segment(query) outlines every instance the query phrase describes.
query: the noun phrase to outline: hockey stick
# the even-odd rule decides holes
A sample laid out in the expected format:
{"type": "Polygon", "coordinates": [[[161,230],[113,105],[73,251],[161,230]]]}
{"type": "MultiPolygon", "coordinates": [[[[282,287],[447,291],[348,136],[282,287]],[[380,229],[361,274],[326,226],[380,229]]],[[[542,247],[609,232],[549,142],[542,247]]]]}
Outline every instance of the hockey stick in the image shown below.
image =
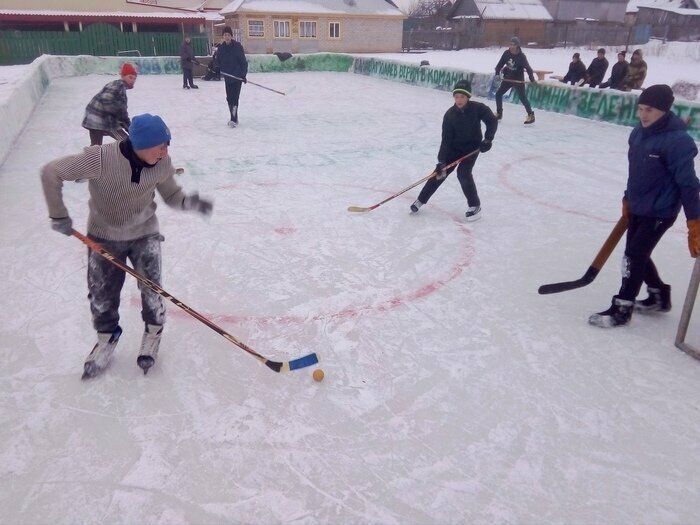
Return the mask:
{"type": "Polygon", "coordinates": [[[97,253],[122,270],[128,273],[159,295],[167,299],[238,347],[259,360],[272,370],[276,372],[285,372],[310,366],[318,362],[318,356],[314,353],[286,362],[272,361],[259,354],[251,348],[225,331],[196,311],[169,294],[157,284],[143,276],[127,265],[123,263],[98,243],[74,229],[71,234],[79,239],[92,250],[97,253]]]}
{"type": "Polygon", "coordinates": [[[221,71],[220,73],[223,75],[245,83],[249,84],[283,95],[285,95],[285,93],[265,86],[260,84],[258,84],[249,80],[244,80],[243,78],[232,75],[221,71]]]}
{"type": "Polygon", "coordinates": [[[572,281],[547,284],[540,286],[538,290],[538,294],[550,294],[563,292],[586,286],[592,282],[598,274],[627,229],[628,225],[628,219],[622,216],[616,224],[588,269],[580,279],[572,281]]]}
{"type": "MultiPolygon", "coordinates": [[[[364,207],[352,206],[348,207],[347,211],[352,212],[366,212],[371,211],[383,204],[399,196],[426,181],[437,175],[438,171],[433,171],[432,173],[405,188],[399,192],[394,194],[382,201],[369,207],[364,207]]],[[[445,170],[452,168],[467,158],[472,156],[480,151],[478,148],[451,163],[445,166],[445,170]]]]}

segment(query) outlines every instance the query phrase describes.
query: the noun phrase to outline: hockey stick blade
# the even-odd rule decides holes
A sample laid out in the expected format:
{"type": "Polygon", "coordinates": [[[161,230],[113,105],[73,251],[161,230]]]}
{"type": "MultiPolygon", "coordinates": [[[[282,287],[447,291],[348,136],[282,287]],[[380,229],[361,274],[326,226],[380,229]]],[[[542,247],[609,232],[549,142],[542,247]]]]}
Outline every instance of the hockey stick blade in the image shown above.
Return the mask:
{"type": "Polygon", "coordinates": [[[374,209],[374,207],[365,207],[351,206],[347,208],[348,213],[349,212],[368,212],[374,209]]]}
{"type": "Polygon", "coordinates": [[[539,287],[538,293],[542,295],[558,293],[580,288],[586,286],[592,282],[598,274],[599,270],[592,267],[589,267],[584,276],[577,280],[565,282],[546,284],[539,287]]]}
{"type": "Polygon", "coordinates": [[[628,219],[624,216],[619,219],[590,266],[582,278],[572,281],[548,284],[540,286],[538,290],[539,295],[550,294],[562,292],[586,286],[594,280],[626,231],[628,224],[628,219]]]}

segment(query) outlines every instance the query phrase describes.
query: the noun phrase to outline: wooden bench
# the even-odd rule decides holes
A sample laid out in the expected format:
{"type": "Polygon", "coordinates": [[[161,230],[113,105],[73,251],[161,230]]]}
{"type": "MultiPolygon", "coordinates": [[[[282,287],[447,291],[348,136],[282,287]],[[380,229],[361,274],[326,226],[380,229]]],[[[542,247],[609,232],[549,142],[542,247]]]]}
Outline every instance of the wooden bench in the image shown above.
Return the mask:
{"type": "Polygon", "coordinates": [[[553,71],[539,70],[534,70],[534,72],[537,76],[537,80],[541,81],[545,79],[545,75],[553,73],[553,71]]]}

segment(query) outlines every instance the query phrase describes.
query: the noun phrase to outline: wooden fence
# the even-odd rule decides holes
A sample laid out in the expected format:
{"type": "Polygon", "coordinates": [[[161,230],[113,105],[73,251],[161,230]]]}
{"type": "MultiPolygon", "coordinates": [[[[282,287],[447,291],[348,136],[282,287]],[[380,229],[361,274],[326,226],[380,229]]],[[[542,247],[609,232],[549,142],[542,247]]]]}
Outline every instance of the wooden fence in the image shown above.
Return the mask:
{"type": "MultiPolygon", "coordinates": [[[[150,56],[178,56],[183,38],[182,33],[146,32],[126,33],[109,24],[94,24],[79,32],[37,31],[0,31],[0,65],[27,64],[43,54],[62,55],[83,55],[106,56],[131,55],[150,56]]],[[[210,54],[209,43],[206,35],[194,35],[191,40],[195,55],[204,56],[210,54]]]]}

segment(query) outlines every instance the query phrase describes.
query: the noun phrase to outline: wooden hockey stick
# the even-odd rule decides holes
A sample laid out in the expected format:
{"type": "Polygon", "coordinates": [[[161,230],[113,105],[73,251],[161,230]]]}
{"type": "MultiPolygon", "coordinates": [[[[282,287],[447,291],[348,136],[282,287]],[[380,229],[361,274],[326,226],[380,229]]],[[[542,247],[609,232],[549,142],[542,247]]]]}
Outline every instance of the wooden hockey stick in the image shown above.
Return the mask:
{"type": "Polygon", "coordinates": [[[547,284],[540,286],[538,290],[538,294],[550,294],[563,292],[586,286],[594,280],[626,231],[628,226],[628,219],[622,216],[616,224],[588,269],[580,279],[572,281],[547,284]]]}
{"type": "Polygon", "coordinates": [[[73,229],[72,234],[95,252],[122,270],[128,273],[159,295],[167,299],[238,347],[259,360],[272,370],[276,372],[286,372],[310,366],[318,362],[318,356],[314,353],[286,362],[273,361],[261,355],[250,347],[222,329],[199,313],[169,294],[157,284],[143,276],[127,265],[122,262],[98,243],[77,231],[73,229]]]}
{"type": "MultiPolygon", "coordinates": [[[[347,211],[352,212],[366,212],[371,211],[383,204],[399,196],[435,176],[439,173],[437,171],[433,171],[432,173],[380,202],[369,207],[364,207],[352,206],[348,207],[347,211]]],[[[477,149],[445,166],[445,170],[449,169],[457,165],[464,160],[472,156],[481,150],[477,149]]]]}

